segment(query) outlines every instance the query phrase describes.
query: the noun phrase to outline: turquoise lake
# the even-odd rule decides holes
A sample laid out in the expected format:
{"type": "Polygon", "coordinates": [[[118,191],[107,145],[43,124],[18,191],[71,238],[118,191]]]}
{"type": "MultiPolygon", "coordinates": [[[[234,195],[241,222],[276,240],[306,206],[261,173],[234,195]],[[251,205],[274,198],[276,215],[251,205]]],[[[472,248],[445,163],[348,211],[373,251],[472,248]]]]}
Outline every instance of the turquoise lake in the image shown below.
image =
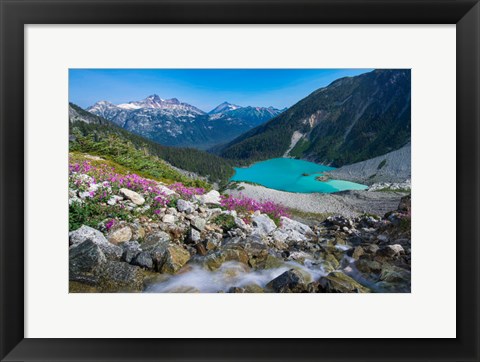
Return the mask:
{"type": "Polygon", "coordinates": [[[269,188],[284,191],[302,193],[312,193],[316,192],[323,193],[330,193],[348,190],[365,190],[367,186],[347,181],[337,180],[329,180],[325,182],[318,181],[314,178],[321,176],[323,172],[332,170],[335,168],[302,160],[287,158],[277,158],[256,163],[247,168],[235,168],[236,173],[231,179],[231,181],[247,181],[259,184],[269,188]],[[308,173],[308,177],[303,175],[308,173]]]}

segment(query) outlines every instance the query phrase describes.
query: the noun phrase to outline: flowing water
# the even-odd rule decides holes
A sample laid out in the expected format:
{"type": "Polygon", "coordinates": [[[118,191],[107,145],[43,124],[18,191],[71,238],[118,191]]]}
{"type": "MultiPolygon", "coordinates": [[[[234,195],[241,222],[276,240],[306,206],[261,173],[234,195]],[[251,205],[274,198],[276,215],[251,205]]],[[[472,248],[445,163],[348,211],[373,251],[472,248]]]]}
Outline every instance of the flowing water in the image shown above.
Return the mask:
{"type": "Polygon", "coordinates": [[[317,280],[322,276],[326,275],[321,265],[317,265],[313,263],[305,262],[305,266],[292,261],[286,262],[281,267],[261,270],[253,270],[244,264],[233,261],[223,263],[216,271],[209,271],[204,269],[198,265],[191,265],[185,268],[177,274],[172,276],[162,275],[160,280],[153,282],[146,288],[145,292],[155,293],[170,292],[198,292],[207,293],[226,292],[232,287],[240,287],[255,286],[263,288],[271,281],[286,271],[292,269],[296,269],[302,272],[311,281],[317,280]]]}
{"type": "Polygon", "coordinates": [[[247,168],[235,168],[236,173],[231,179],[231,181],[246,181],[256,183],[272,189],[291,192],[304,193],[311,193],[315,192],[324,193],[330,193],[348,190],[364,190],[368,186],[347,181],[337,180],[320,181],[315,178],[323,176],[323,172],[334,170],[334,168],[302,160],[287,158],[277,158],[256,163],[247,168]]]}

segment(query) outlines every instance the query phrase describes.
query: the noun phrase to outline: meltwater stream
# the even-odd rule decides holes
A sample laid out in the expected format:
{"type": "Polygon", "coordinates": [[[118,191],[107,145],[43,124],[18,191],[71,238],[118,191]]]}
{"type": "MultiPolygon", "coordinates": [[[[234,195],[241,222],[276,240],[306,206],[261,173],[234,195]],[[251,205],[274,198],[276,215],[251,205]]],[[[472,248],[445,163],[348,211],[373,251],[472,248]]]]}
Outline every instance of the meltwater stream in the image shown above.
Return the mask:
{"type": "Polygon", "coordinates": [[[285,262],[281,267],[261,270],[253,270],[249,267],[239,262],[231,261],[222,264],[220,268],[214,271],[208,271],[197,265],[188,266],[177,274],[172,276],[163,276],[161,280],[155,281],[146,288],[144,292],[151,293],[178,292],[183,293],[194,292],[209,293],[226,292],[232,287],[258,286],[264,288],[269,282],[288,270],[292,269],[296,269],[303,272],[311,281],[317,280],[322,276],[326,275],[321,265],[305,262],[305,266],[292,261],[285,262]]]}

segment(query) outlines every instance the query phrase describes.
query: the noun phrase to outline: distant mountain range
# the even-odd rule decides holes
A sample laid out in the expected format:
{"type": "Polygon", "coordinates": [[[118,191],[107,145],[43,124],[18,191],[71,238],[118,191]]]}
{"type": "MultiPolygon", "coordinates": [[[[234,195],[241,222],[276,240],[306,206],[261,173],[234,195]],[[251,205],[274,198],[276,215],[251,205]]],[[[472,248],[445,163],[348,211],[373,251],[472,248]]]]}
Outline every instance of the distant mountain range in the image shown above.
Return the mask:
{"type": "Polygon", "coordinates": [[[230,141],[241,134],[269,120],[283,111],[270,107],[244,107],[224,102],[208,113],[190,104],[181,102],[177,98],[163,99],[154,94],[142,100],[115,105],[107,101],[100,101],[87,108],[88,112],[104,118],[129,131],[164,145],[200,148],[206,148],[230,141]]]}
{"type": "Polygon", "coordinates": [[[338,79],[326,87],[317,90],[274,118],[248,131],[226,145],[211,150],[237,163],[248,164],[255,161],[278,157],[295,157],[333,166],[341,166],[373,158],[401,148],[411,140],[411,71],[403,70],[377,70],[357,76],[338,79]]]}
{"type": "MultiPolygon", "coordinates": [[[[166,161],[171,165],[187,172],[181,172],[191,177],[195,178],[192,173],[206,178],[211,182],[226,183],[230,177],[235,173],[229,161],[207,152],[196,149],[179,147],[171,147],[162,145],[143,137],[130,132],[108,120],[100,116],[95,115],[70,102],[69,107],[69,116],[70,150],[74,149],[83,152],[102,155],[105,155],[104,145],[102,145],[102,141],[107,142],[109,148],[114,148],[109,143],[110,138],[113,137],[122,145],[132,144],[136,148],[141,150],[146,153],[166,161]]],[[[138,168],[142,165],[136,165],[138,168]]]]}

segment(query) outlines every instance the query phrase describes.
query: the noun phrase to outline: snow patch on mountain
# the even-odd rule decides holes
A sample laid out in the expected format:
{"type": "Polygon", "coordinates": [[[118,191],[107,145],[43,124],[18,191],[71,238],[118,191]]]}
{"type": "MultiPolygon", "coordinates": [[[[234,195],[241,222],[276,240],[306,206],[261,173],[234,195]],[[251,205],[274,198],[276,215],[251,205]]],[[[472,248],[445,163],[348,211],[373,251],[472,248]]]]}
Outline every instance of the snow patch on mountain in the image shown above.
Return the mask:
{"type": "Polygon", "coordinates": [[[237,110],[235,109],[244,108],[241,106],[236,105],[226,102],[224,102],[222,103],[209,112],[210,115],[221,113],[228,111],[237,110]]]}

